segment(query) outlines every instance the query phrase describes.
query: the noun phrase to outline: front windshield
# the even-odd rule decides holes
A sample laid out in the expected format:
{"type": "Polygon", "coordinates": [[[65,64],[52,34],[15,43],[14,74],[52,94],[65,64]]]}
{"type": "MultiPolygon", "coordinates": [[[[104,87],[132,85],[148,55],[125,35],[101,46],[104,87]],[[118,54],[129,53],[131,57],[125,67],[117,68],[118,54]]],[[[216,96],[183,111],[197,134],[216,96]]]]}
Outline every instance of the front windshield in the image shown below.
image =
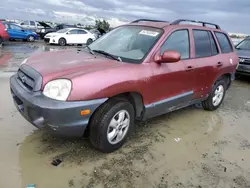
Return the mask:
{"type": "Polygon", "coordinates": [[[244,40],[236,46],[236,49],[243,50],[250,50],[250,39],[246,39],[244,40]]]}
{"type": "Polygon", "coordinates": [[[121,58],[122,61],[130,63],[141,63],[144,58],[153,46],[158,40],[162,34],[162,29],[155,28],[143,26],[123,26],[115,29],[106,34],[88,46],[93,51],[104,51],[118,58],[121,58]]]}
{"type": "Polygon", "coordinates": [[[65,33],[70,29],[62,29],[58,31],[56,32],[58,33],[65,33]]]}

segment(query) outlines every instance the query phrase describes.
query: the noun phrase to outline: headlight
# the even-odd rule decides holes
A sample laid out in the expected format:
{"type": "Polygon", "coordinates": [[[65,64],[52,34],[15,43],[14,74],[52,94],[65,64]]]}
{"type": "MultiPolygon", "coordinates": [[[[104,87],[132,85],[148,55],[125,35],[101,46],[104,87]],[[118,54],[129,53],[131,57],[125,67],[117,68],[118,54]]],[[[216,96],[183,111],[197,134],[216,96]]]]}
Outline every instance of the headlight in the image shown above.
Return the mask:
{"type": "Polygon", "coordinates": [[[66,101],[71,91],[71,89],[72,85],[70,80],[64,79],[56,79],[58,80],[54,80],[49,82],[45,85],[44,91],[43,89],[43,94],[49,98],[62,101],[66,101]]]}
{"type": "Polygon", "coordinates": [[[28,58],[26,58],[26,59],[22,61],[20,65],[25,64],[27,62],[28,58]]]}
{"type": "Polygon", "coordinates": [[[45,29],[42,29],[41,32],[44,33],[45,31],[45,29]]]}

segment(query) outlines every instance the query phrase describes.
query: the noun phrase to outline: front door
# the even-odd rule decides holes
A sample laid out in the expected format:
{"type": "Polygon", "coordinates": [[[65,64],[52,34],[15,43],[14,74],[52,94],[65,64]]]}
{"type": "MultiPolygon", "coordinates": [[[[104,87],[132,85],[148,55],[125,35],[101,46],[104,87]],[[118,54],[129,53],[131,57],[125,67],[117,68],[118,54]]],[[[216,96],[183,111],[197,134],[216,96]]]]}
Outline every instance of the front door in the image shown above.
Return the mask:
{"type": "Polygon", "coordinates": [[[154,89],[152,91],[151,104],[146,106],[146,114],[145,114],[148,118],[163,114],[188,105],[192,100],[194,96],[194,92],[193,88],[194,84],[194,80],[189,76],[193,73],[188,69],[187,64],[190,64],[194,61],[190,59],[190,46],[189,29],[180,29],[172,32],[167,38],[163,45],[161,46],[160,51],[161,55],[167,50],[173,50],[178,51],[181,55],[181,61],[174,63],[164,63],[158,64],[154,62],[151,63],[152,70],[154,75],[152,78],[151,83],[154,89]]]}
{"type": "Polygon", "coordinates": [[[22,27],[12,24],[10,24],[9,27],[8,32],[11,38],[16,39],[20,39],[24,38],[24,30],[23,32],[22,27]]]}

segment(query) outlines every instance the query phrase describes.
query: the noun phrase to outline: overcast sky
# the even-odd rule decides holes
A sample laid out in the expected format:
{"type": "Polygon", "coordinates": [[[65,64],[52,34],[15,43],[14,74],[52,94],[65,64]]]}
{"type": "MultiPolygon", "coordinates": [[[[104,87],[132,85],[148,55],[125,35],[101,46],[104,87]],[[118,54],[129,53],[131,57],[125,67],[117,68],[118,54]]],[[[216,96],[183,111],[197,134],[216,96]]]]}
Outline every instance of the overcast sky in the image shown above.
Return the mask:
{"type": "Polygon", "coordinates": [[[109,20],[113,26],[139,18],[146,18],[166,20],[171,21],[180,18],[184,18],[200,20],[212,22],[219,24],[222,28],[228,32],[241,33],[250,33],[250,0],[2,0],[0,4],[0,18],[15,19],[23,19],[48,20],[64,22],[73,22],[71,21],[90,24],[97,18],[101,18],[109,20]]]}

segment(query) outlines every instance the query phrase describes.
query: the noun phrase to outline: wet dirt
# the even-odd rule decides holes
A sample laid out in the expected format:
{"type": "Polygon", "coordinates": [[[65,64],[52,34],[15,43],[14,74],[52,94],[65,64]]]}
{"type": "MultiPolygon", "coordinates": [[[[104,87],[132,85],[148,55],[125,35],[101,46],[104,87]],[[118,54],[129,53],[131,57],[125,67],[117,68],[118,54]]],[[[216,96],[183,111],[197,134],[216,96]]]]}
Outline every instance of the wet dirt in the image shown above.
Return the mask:
{"type": "MultiPolygon", "coordinates": [[[[35,128],[25,120],[21,116],[14,107],[9,90],[9,75],[0,76],[1,95],[0,100],[0,147],[1,151],[0,158],[0,188],[6,188],[11,187],[15,188],[24,187],[28,184],[35,184],[39,188],[67,188],[71,187],[76,188],[124,188],[142,187],[147,188],[187,188],[245,188],[250,187],[250,104],[250,78],[237,79],[228,91],[224,102],[218,110],[213,112],[208,112],[197,106],[193,106],[155,118],[146,122],[137,122],[135,132],[121,149],[111,154],[103,154],[92,148],[87,139],[69,140],[55,138],[44,132],[35,128]],[[53,166],[51,162],[56,159],[63,161],[57,166],[53,166]]],[[[29,53],[17,52],[11,53],[11,58],[5,62],[2,66],[0,75],[9,70],[16,71],[21,60],[32,54],[43,50],[43,43],[33,44],[39,48],[29,53]],[[10,66],[9,62],[14,62],[10,66]]],[[[5,45],[2,53],[6,54],[8,51],[5,45]]],[[[28,45],[23,43],[19,45],[28,45]]]]}

